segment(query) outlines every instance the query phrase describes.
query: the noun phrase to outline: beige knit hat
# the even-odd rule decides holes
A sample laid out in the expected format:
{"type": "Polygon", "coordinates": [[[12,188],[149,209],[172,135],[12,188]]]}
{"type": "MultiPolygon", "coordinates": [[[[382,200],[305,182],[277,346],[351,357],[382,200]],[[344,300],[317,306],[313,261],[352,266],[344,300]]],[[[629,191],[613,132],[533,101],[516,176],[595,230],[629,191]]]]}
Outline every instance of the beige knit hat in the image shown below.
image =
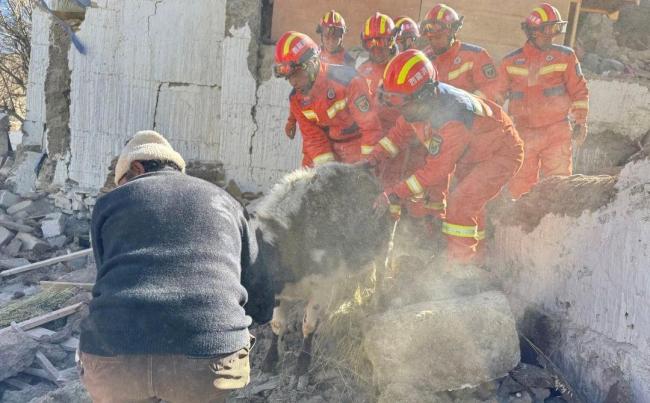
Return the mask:
{"type": "Polygon", "coordinates": [[[132,161],[147,161],[152,160],[169,161],[175,163],[184,173],[186,164],[181,155],[175,151],[166,139],[161,135],[154,131],[138,131],[126,144],[119,157],[115,167],[115,182],[117,186],[119,180],[129,171],[132,161]]]}

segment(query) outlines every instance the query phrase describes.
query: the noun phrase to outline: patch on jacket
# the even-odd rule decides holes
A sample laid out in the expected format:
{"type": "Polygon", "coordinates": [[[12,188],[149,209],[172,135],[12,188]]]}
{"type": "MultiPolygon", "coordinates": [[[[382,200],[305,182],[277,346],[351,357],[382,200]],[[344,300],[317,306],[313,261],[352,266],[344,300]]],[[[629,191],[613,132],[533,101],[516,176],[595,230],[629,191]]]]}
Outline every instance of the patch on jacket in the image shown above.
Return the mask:
{"type": "Polygon", "coordinates": [[[439,154],[440,152],[441,145],[443,140],[440,136],[436,135],[432,136],[428,143],[427,149],[429,153],[429,154],[434,156],[439,154]]]}
{"type": "Polygon", "coordinates": [[[550,62],[554,60],[554,56],[550,54],[546,56],[545,60],[548,62],[550,62]]]}
{"type": "Polygon", "coordinates": [[[494,64],[490,63],[483,66],[482,67],[483,74],[484,74],[486,78],[491,79],[495,78],[497,74],[494,64]]]}
{"type": "Polygon", "coordinates": [[[370,103],[368,99],[365,95],[363,95],[359,97],[354,101],[355,106],[362,112],[368,112],[370,109],[370,103]]]}
{"type": "Polygon", "coordinates": [[[524,65],[526,63],[526,59],[518,59],[514,61],[514,64],[517,65],[524,65]]]}

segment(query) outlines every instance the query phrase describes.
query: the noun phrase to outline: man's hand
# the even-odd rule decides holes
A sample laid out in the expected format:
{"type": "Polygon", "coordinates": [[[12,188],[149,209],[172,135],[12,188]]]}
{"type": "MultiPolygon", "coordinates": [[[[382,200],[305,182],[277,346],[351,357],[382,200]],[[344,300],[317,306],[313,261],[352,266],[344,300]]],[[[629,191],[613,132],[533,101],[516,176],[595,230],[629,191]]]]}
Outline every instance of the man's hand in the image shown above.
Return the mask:
{"type": "Polygon", "coordinates": [[[383,192],[376,198],[373,206],[375,213],[375,217],[378,219],[382,217],[389,211],[391,215],[394,220],[399,220],[401,213],[401,207],[399,201],[399,197],[392,193],[383,192]]]}
{"type": "Polygon", "coordinates": [[[587,136],[587,131],[588,131],[586,122],[581,124],[575,124],[573,128],[573,130],[572,137],[575,144],[579,147],[583,144],[587,136]]]}
{"type": "Polygon", "coordinates": [[[285,126],[285,133],[288,138],[292,140],[294,139],[296,132],[296,122],[293,120],[288,120],[285,126]]]}

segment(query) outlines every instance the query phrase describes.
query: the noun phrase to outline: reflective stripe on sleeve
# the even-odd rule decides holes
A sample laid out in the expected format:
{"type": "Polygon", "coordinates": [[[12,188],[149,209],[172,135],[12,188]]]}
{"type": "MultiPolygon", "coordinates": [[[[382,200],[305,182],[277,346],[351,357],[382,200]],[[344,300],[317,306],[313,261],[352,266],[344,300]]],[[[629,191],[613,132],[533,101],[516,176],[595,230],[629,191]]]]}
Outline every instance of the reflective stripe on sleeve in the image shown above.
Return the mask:
{"type": "Polygon", "coordinates": [[[382,147],[391,157],[395,157],[399,152],[399,148],[387,137],[383,137],[383,138],[379,140],[379,143],[382,147]]]}
{"type": "Polygon", "coordinates": [[[371,154],[374,148],[373,146],[366,145],[362,145],[361,148],[361,154],[363,155],[367,155],[371,154]]]}
{"type": "Polygon", "coordinates": [[[448,223],[449,222],[442,222],[442,232],[447,235],[465,238],[477,238],[477,225],[471,226],[466,226],[448,223]]]}
{"type": "Polygon", "coordinates": [[[524,76],[528,76],[530,71],[526,68],[519,67],[515,66],[507,66],[506,69],[507,73],[513,75],[524,76]]]}
{"type": "Polygon", "coordinates": [[[408,187],[412,194],[417,195],[423,194],[424,193],[424,189],[415,175],[411,175],[406,181],[406,183],[408,187]]]}
{"type": "Polygon", "coordinates": [[[582,100],[578,101],[575,101],[572,103],[572,107],[576,109],[588,109],[588,101],[586,100],[582,100]]]}
{"type": "Polygon", "coordinates": [[[347,104],[347,99],[342,99],[337,101],[331,106],[327,109],[327,113],[329,118],[332,119],[336,116],[337,113],[345,108],[347,104]]]}
{"type": "Polygon", "coordinates": [[[448,80],[453,80],[457,78],[462,74],[465,72],[470,71],[473,67],[473,62],[466,62],[457,69],[449,72],[448,75],[448,80]]]}
{"type": "Polygon", "coordinates": [[[539,70],[539,75],[544,75],[549,74],[555,72],[562,72],[566,71],[567,67],[567,63],[564,63],[560,64],[554,64],[543,67],[539,70]]]}
{"type": "Polygon", "coordinates": [[[332,152],[328,152],[319,155],[313,158],[313,161],[315,165],[320,165],[328,162],[335,161],[335,158],[333,153],[332,152]]]}

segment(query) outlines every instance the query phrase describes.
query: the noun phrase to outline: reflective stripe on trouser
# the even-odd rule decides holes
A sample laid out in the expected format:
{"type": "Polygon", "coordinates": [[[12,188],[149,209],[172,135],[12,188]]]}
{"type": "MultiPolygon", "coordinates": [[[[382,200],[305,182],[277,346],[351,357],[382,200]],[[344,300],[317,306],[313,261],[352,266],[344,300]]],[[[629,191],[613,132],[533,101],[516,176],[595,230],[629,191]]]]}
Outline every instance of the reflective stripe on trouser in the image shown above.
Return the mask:
{"type": "Polygon", "coordinates": [[[566,120],[546,127],[533,129],[527,128],[517,129],[524,141],[525,157],[521,168],[508,187],[512,196],[518,198],[523,194],[530,191],[539,180],[541,174],[546,177],[554,175],[560,175],[567,176],[572,174],[572,161],[571,128],[566,120]]]}
{"type": "Polygon", "coordinates": [[[497,196],[503,187],[514,175],[520,167],[523,156],[523,150],[521,146],[514,146],[503,150],[503,155],[493,155],[485,161],[473,164],[457,164],[456,177],[457,185],[448,198],[447,212],[445,219],[447,231],[443,228],[448,240],[447,255],[449,259],[463,263],[475,262],[479,239],[484,235],[485,217],[485,206],[487,202],[497,196]]]}

